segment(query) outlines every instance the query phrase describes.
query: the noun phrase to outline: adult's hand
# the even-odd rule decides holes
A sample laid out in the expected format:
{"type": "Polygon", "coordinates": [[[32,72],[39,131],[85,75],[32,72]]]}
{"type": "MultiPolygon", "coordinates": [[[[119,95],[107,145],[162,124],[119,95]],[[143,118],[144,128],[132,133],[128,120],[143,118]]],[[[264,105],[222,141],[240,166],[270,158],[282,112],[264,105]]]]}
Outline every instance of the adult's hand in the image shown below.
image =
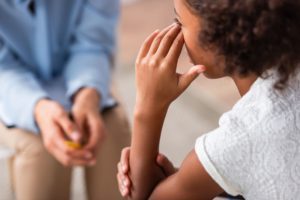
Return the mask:
{"type": "Polygon", "coordinates": [[[105,136],[105,129],[102,117],[100,111],[100,96],[96,89],[90,88],[83,88],[75,95],[73,103],[72,112],[73,119],[83,136],[86,140],[86,144],[82,147],[94,153],[98,145],[104,140],[105,136]]]}
{"type": "Polygon", "coordinates": [[[46,99],[41,99],[36,105],[34,115],[35,115],[35,119],[41,131],[43,141],[46,148],[59,162],[65,166],[82,165],[91,165],[95,163],[95,160],[90,152],[86,150],[81,150],[73,149],[67,146],[65,142],[70,139],[75,142],[79,142],[80,138],[80,134],[77,129],[76,124],[71,121],[68,114],[61,105],[54,101],[46,99]]]}

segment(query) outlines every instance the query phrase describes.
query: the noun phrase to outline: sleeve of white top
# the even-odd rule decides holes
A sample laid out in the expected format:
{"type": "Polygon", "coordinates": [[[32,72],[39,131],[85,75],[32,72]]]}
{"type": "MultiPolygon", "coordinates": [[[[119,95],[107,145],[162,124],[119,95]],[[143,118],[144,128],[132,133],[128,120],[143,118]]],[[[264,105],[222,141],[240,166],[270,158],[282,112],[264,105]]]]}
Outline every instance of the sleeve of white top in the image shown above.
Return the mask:
{"type": "Polygon", "coordinates": [[[203,135],[203,136],[197,139],[195,146],[195,151],[197,155],[198,158],[206,171],[221,188],[227,193],[234,196],[239,195],[239,192],[225,180],[225,178],[220,174],[215,166],[211,160],[206,150],[205,144],[205,140],[207,135],[203,135]]]}

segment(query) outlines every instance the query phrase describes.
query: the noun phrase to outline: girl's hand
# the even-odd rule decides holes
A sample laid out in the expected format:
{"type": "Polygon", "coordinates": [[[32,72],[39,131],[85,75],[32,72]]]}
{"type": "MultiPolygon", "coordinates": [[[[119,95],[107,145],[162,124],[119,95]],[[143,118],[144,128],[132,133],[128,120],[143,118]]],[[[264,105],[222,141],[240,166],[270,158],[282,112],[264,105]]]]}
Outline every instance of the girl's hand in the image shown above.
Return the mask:
{"type": "MultiPolygon", "coordinates": [[[[118,164],[118,169],[117,178],[120,192],[123,197],[129,197],[131,192],[131,181],[129,175],[130,167],[129,165],[130,147],[127,147],[122,150],[120,161],[118,164]]],[[[175,173],[177,170],[169,160],[163,154],[159,154],[156,159],[156,161],[158,165],[161,169],[166,177],[167,177],[175,173]]]]}
{"type": "Polygon", "coordinates": [[[136,83],[137,87],[136,106],[143,108],[143,109],[148,108],[149,110],[165,108],[183,92],[199,74],[205,70],[204,66],[193,66],[186,74],[180,74],[176,73],[177,63],[184,44],[184,41],[180,26],[177,24],[173,24],[161,31],[156,31],[146,39],[139,52],[136,62],[136,83]]]}

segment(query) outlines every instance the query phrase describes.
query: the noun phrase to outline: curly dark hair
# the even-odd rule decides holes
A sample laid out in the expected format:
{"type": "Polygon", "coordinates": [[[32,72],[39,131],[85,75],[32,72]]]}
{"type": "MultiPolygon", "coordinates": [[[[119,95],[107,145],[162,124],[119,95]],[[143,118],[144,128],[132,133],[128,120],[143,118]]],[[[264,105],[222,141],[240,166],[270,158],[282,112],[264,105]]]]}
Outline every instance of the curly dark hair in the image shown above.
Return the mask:
{"type": "Polygon", "coordinates": [[[209,48],[212,47],[217,49],[218,54],[225,57],[225,72],[231,74],[236,71],[241,75],[246,75],[250,73],[263,77],[265,71],[272,68],[276,68],[279,78],[274,87],[280,89],[284,89],[291,75],[295,74],[296,70],[299,65],[300,57],[300,0],[186,0],[187,5],[193,13],[203,19],[202,30],[199,34],[199,38],[200,44],[209,48]]]}

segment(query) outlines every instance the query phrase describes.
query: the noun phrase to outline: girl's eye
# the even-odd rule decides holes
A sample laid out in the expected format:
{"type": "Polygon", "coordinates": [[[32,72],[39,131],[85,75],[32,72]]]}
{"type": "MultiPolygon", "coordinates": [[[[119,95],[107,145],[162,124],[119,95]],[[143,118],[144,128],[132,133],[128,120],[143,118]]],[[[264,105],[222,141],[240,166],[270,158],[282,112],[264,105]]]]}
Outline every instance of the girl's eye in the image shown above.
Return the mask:
{"type": "Polygon", "coordinates": [[[182,26],[181,22],[176,18],[174,18],[174,22],[178,24],[180,26],[182,26]]]}

